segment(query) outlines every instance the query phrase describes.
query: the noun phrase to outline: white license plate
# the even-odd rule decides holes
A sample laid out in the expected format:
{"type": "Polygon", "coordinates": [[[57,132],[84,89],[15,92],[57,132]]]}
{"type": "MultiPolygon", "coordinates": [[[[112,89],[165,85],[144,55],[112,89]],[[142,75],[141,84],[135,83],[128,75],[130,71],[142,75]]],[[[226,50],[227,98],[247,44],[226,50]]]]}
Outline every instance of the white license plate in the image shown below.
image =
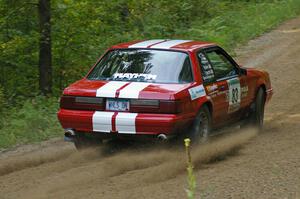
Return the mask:
{"type": "Polygon", "coordinates": [[[129,100],[121,99],[107,99],[106,102],[106,110],[117,111],[129,111],[129,100]]]}

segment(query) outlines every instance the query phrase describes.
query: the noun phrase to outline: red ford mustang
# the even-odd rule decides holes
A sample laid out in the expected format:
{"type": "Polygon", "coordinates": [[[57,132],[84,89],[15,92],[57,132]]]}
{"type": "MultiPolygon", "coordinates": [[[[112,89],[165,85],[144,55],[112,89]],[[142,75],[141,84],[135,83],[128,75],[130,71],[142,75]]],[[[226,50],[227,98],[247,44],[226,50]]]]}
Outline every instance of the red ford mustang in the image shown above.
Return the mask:
{"type": "Polygon", "coordinates": [[[205,139],[215,129],[227,124],[243,120],[260,127],[263,125],[264,105],[272,97],[272,90],[268,73],[260,70],[240,67],[223,49],[213,43],[185,40],[145,40],[147,41],[132,42],[116,45],[107,50],[86,76],[65,89],[61,98],[60,107],[58,114],[59,121],[65,130],[65,139],[74,141],[76,147],[80,148],[93,139],[99,141],[106,138],[137,137],[155,137],[163,139],[182,134],[192,137],[195,141],[205,139]]]}

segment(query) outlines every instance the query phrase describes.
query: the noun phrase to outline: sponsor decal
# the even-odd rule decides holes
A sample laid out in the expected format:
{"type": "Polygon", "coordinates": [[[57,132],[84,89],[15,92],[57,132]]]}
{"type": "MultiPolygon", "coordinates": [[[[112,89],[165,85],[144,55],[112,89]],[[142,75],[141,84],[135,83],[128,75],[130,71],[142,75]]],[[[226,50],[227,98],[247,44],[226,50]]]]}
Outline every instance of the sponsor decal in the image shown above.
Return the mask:
{"type": "Polygon", "coordinates": [[[206,57],[203,53],[199,53],[198,56],[201,60],[202,63],[208,63],[208,61],[206,57]]]}
{"type": "Polygon", "coordinates": [[[245,87],[241,87],[241,98],[244,98],[248,96],[248,86],[243,86],[245,87]]]}
{"type": "Polygon", "coordinates": [[[192,100],[194,100],[201,97],[206,96],[206,93],[204,88],[203,85],[201,85],[191,88],[188,90],[192,100]]]}
{"type": "Polygon", "coordinates": [[[217,90],[218,89],[218,85],[217,84],[214,84],[206,86],[207,91],[209,92],[213,92],[217,90]]]}
{"type": "Polygon", "coordinates": [[[206,57],[203,53],[199,53],[198,56],[200,59],[202,70],[202,77],[204,81],[211,80],[215,78],[213,69],[212,68],[212,67],[206,57]]]}
{"type": "Polygon", "coordinates": [[[209,75],[203,76],[203,80],[206,81],[208,81],[214,79],[214,74],[209,75]]]}
{"type": "Polygon", "coordinates": [[[115,73],[113,76],[114,79],[124,79],[129,80],[136,79],[149,81],[150,80],[155,80],[157,76],[157,75],[150,74],[134,73],[115,73]]]}
{"type": "Polygon", "coordinates": [[[232,78],[234,79],[227,80],[229,90],[228,93],[228,98],[229,104],[228,111],[229,113],[237,111],[240,107],[241,97],[241,90],[239,78],[232,78]]]}

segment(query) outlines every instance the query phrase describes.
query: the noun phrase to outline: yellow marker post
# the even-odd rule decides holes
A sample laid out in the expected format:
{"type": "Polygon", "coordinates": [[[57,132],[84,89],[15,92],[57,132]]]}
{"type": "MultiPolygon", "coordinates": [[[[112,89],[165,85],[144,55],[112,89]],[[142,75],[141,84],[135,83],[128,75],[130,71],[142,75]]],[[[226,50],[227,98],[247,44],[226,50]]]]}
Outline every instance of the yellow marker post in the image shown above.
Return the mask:
{"type": "Polygon", "coordinates": [[[193,167],[191,158],[190,147],[191,140],[189,138],[185,138],[187,139],[184,139],[184,143],[186,151],[187,159],[187,164],[188,182],[188,187],[189,185],[187,192],[188,199],[194,199],[195,195],[196,182],[195,177],[193,173],[193,167]]]}
{"type": "Polygon", "coordinates": [[[185,138],[187,139],[184,139],[185,148],[186,150],[187,160],[187,164],[190,165],[191,165],[191,161],[190,146],[191,140],[189,138],[185,138]]]}

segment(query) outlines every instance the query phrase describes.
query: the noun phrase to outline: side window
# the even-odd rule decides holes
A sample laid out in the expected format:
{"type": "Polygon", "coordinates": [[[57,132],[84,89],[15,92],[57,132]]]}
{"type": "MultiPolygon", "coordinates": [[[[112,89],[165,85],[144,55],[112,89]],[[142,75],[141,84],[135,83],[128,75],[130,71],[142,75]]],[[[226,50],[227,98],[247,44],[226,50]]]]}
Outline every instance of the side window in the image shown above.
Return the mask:
{"type": "Polygon", "coordinates": [[[228,59],[223,53],[221,50],[216,50],[214,51],[208,52],[206,53],[208,58],[212,65],[216,78],[216,79],[229,77],[238,74],[236,68],[228,59]]]}
{"type": "Polygon", "coordinates": [[[210,63],[204,54],[200,52],[198,55],[198,59],[201,65],[201,69],[202,77],[204,82],[211,82],[215,80],[215,77],[214,72],[210,63]]]}
{"type": "Polygon", "coordinates": [[[185,83],[194,81],[193,80],[193,76],[191,68],[192,68],[190,62],[189,57],[186,57],[184,61],[182,69],[179,75],[179,79],[177,80],[181,83],[185,83]]]}

